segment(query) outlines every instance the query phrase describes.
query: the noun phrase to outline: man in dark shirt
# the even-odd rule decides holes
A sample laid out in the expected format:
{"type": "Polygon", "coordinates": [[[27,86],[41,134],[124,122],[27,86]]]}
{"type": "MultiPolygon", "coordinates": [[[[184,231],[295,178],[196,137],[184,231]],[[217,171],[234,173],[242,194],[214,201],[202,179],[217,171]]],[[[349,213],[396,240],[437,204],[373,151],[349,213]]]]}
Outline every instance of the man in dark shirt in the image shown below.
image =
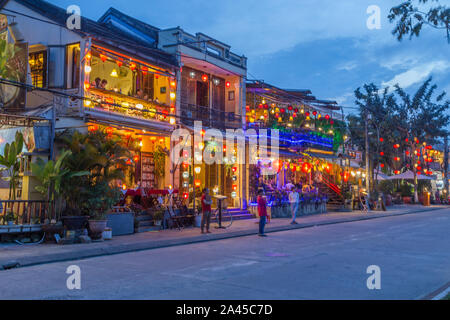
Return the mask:
{"type": "Polygon", "coordinates": [[[209,194],[209,190],[210,189],[206,188],[203,190],[203,194],[201,198],[202,210],[202,215],[203,213],[201,224],[201,234],[205,233],[204,229],[206,223],[206,233],[211,233],[209,230],[210,225],[211,211],[212,198],[209,194]]]}

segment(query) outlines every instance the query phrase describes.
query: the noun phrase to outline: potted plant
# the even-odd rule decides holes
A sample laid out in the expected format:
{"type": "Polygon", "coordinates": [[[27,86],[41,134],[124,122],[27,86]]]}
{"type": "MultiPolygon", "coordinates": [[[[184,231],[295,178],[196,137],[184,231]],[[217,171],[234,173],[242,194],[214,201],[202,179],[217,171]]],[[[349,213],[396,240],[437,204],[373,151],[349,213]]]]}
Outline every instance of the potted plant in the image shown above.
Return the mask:
{"type": "Polygon", "coordinates": [[[90,217],[88,221],[89,225],[90,237],[95,240],[102,238],[102,234],[105,229],[107,225],[107,221],[106,214],[111,210],[112,206],[119,201],[121,192],[120,192],[119,188],[111,187],[107,182],[104,181],[97,183],[90,188],[90,196],[87,200],[85,208],[89,213],[90,217]]]}
{"type": "Polygon", "coordinates": [[[401,184],[400,191],[403,201],[404,204],[408,204],[412,203],[412,191],[410,186],[406,183],[402,185],[401,184]]]}
{"type": "Polygon", "coordinates": [[[157,226],[160,226],[164,217],[164,213],[165,209],[163,208],[157,208],[153,215],[154,224],[157,226]]]}

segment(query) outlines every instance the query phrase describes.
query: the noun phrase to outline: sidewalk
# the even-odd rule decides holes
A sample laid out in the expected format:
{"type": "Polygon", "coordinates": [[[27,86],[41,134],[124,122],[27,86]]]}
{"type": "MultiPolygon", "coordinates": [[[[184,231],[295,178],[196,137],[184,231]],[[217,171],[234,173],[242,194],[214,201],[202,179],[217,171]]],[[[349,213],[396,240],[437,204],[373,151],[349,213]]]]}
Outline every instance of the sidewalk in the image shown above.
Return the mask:
{"type": "MultiPolygon", "coordinates": [[[[234,221],[230,229],[211,229],[212,234],[201,235],[199,228],[189,228],[181,230],[171,229],[173,230],[156,231],[116,237],[108,241],[85,244],[64,245],[50,244],[22,245],[10,244],[0,244],[0,271],[3,265],[13,262],[18,263],[23,267],[39,264],[80,259],[98,256],[115,254],[173,246],[238,237],[253,235],[258,233],[257,219],[234,221]]],[[[428,207],[408,205],[391,206],[387,212],[370,212],[365,214],[360,211],[346,212],[331,212],[324,214],[301,217],[297,219],[298,225],[290,225],[290,219],[272,219],[270,224],[266,226],[266,233],[281,231],[362,220],[373,219],[392,216],[425,212],[449,208],[449,206],[434,206],[428,207]]]]}

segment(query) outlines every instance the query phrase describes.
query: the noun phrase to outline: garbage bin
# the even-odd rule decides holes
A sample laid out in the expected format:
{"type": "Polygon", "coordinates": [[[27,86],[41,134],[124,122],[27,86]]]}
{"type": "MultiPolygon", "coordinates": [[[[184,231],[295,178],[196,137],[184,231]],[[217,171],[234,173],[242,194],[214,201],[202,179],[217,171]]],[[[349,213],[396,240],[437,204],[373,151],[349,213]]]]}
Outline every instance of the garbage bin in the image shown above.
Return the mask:
{"type": "Polygon", "coordinates": [[[423,195],[423,205],[426,206],[430,206],[430,193],[428,192],[424,192],[423,195]]]}

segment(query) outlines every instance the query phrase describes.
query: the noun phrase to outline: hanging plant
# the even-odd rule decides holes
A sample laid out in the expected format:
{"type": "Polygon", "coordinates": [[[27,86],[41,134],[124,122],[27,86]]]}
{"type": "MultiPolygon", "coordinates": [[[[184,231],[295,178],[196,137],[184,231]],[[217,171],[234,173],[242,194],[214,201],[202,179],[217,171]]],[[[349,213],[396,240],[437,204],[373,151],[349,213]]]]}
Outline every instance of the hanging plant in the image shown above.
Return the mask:
{"type": "Polygon", "coordinates": [[[166,154],[161,146],[158,145],[155,149],[153,156],[154,157],[155,167],[155,175],[158,177],[164,177],[165,173],[165,162],[166,154]]]}

